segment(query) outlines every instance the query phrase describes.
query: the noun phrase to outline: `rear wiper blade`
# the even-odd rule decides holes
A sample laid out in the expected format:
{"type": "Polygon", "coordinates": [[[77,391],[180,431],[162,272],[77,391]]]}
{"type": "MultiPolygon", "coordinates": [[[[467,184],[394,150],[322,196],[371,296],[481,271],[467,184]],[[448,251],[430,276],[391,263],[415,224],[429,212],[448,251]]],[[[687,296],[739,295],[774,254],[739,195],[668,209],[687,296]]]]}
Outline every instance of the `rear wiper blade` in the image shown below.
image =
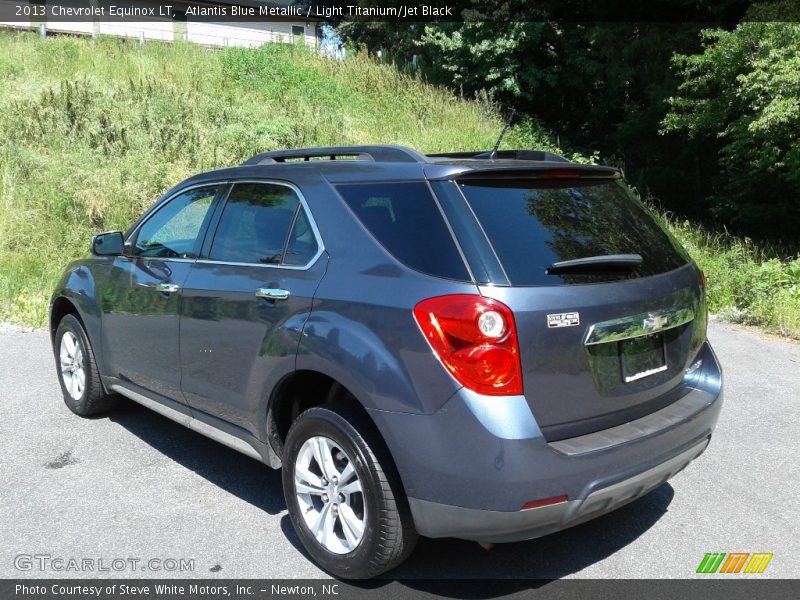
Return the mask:
{"type": "Polygon", "coordinates": [[[546,274],[571,273],[578,273],[600,271],[619,271],[632,270],[641,264],[643,260],[640,254],[615,254],[613,255],[603,255],[580,258],[556,262],[550,265],[545,271],[546,274]]]}

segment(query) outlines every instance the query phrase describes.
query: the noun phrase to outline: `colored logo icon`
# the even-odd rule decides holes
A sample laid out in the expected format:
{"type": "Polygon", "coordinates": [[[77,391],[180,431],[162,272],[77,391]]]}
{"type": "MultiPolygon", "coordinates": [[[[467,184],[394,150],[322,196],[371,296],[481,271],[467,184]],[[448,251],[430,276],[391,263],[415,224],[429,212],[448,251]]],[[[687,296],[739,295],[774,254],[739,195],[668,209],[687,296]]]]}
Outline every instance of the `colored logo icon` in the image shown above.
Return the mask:
{"type": "Polygon", "coordinates": [[[773,553],[706,553],[695,571],[702,574],[737,574],[741,573],[746,574],[762,574],[773,557],[773,553]]]}

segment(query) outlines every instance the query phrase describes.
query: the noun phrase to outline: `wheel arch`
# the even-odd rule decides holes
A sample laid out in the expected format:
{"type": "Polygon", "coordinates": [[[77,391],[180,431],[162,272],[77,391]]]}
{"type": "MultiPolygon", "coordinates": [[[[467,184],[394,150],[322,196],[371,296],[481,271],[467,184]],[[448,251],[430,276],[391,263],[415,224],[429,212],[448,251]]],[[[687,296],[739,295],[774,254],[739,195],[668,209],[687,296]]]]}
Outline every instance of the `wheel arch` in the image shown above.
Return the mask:
{"type": "Polygon", "coordinates": [[[66,315],[73,314],[81,323],[86,331],[86,325],[77,305],[68,297],[61,295],[54,299],[52,303],[49,318],[49,329],[51,342],[54,342],[57,329],[60,323],[66,315]]]}
{"type": "Polygon", "coordinates": [[[392,463],[385,466],[397,474],[404,495],[405,486],[393,453],[385,435],[380,426],[358,394],[330,375],[316,370],[305,369],[295,371],[283,377],[274,388],[269,398],[266,419],[267,442],[280,460],[282,456],[285,440],[290,427],[301,413],[309,408],[331,406],[345,407],[357,413],[362,417],[361,424],[372,429],[375,437],[382,446],[381,451],[392,463]]]}
{"type": "Polygon", "coordinates": [[[333,404],[346,405],[360,412],[368,414],[366,409],[355,393],[335,378],[323,372],[307,369],[300,369],[287,374],[275,385],[269,397],[267,408],[267,420],[266,429],[268,442],[279,457],[282,455],[283,447],[288,431],[292,424],[303,411],[313,407],[333,404]]]}
{"type": "Polygon", "coordinates": [[[97,296],[97,277],[104,278],[109,263],[83,259],[74,262],[67,266],[51,298],[48,324],[50,332],[51,343],[55,341],[55,334],[59,324],[66,314],[73,314],[80,322],[96,356],[98,369],[101,374],[107,371],[102,350],[101,325],[102,310],[100,300],[97,296]]]}

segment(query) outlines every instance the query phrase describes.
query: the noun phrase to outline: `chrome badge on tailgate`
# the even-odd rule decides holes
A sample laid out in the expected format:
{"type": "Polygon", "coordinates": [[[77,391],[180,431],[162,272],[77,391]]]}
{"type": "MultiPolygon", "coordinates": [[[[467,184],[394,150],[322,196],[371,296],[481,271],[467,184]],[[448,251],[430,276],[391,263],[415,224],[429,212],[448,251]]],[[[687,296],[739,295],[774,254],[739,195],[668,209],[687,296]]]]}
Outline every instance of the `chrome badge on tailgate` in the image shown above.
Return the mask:
{"type": "Polygon", "coordinates": [[[580,318],[578,312],[570,312],[566,313],[547,314],[547,320],[548,328],[568,327],[580,325],[580,318]]]}

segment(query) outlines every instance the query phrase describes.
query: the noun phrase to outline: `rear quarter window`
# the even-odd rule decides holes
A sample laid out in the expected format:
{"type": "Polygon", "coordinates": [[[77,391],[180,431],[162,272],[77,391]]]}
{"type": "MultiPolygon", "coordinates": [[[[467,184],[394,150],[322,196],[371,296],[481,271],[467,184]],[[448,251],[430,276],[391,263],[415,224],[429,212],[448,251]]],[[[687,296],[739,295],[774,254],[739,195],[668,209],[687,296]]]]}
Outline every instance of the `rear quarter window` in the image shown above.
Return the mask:
{"type": "Polygon", "coordinates": [[[390,254],[410,268],[434,276],[467,282],[470,277],[460,253],[427,184],[422,181],[401,183],[355,184],[339,185],[336,189],[359,220],[390,254]]]}
{"type": "Polygon", "coordinates": [[[685,265],[690,260],[680,245],[669,236],[623,184],[617,181],[577,180],[538,181],[478,180],[458,184],[490,241],[512,285],[550,285],[605,282],[660,274],[685,265]],[[633,272],[600,272],[547,275],[545,270],[555,262],[609,254],[640,254],[644,260],[633,272]]]}

